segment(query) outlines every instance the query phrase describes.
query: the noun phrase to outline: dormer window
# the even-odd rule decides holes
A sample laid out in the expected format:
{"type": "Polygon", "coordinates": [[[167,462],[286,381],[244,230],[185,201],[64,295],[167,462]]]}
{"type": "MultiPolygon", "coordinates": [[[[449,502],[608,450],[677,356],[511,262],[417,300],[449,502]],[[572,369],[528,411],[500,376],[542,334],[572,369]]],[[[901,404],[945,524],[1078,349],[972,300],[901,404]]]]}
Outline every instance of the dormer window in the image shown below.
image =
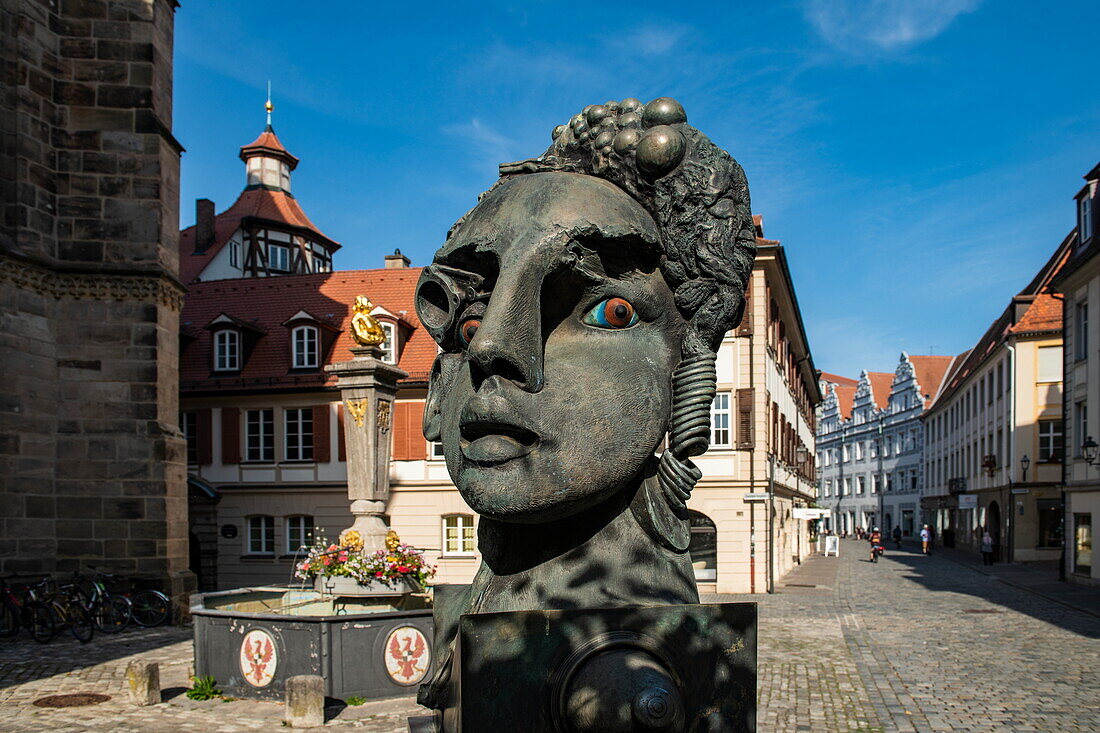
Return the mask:
{"type": "Polygon", "coordinates": [[[390,364],[396,364],[397,345],[397,330],[395,324],[387,322],[379,322],[385,334],[385,340],[381,347],[383,353],[381,358],[383,362],[390,364]]]}
{"type": "Polygon", "coordinates": [[[1078,223],[1079,237],[1078,241],[1082,244],[1089,240],[1092,236],[1093,232],[1093,223],[1092,200],[1087,193],[1079,200],[1078,223]]]}
{"type": "Polygon", "coordinates": [[[231,329],[222,329],[214,333],[214,371],[238,371],[240,367],[240,335],[238,331],[231,329]]]}
{"type": "Polygon", "coordinates": [[[313,326],[300,326],[293,329],[292,336],[292,360],[293,368],[298,369],[317,368],[319,361],[319,347],[318,329],[313,326]]]}

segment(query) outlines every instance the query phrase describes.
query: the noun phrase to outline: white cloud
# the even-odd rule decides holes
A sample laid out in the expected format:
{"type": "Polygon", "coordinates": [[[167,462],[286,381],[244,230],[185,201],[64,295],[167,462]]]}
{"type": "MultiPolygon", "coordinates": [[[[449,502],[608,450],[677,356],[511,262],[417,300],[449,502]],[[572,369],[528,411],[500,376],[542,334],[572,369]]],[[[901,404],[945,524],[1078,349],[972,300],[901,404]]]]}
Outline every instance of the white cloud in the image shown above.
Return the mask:
{"type": "Polygon", "coordinates": [[[487,125],[477,118],[473,118],[467,123],[451,125],[443,127],[443,133],[460,138],[470,144],[472,156],[477,166],[495,172],[497,164],[517,160],[516,150],[520,147],[516,140],[487,125]]]}
{"type": "Polygon", "coordinates": [[[843,51],[856,55],[872,51],[889,51],[902,50],[935,37],[945,30],[958,16],[975,10],[982,0],[806,0],[803,11],[807,19],[827,42],[843,51]]]}

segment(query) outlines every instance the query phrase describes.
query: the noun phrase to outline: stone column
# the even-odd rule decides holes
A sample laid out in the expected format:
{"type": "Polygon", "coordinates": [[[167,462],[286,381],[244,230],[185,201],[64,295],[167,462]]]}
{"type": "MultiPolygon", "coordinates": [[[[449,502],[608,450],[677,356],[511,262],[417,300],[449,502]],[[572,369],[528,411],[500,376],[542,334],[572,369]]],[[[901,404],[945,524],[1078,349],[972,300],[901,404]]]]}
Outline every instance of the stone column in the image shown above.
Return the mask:
{"type": "Polygon", "coordinates": [[[337,376],[345,414],[344,425],[347,462],[348,494],[354,519],[352,527],[362,535],[367,552],[384,549],[388,527],[384,518],[389,496],[391,446],[394,403],[398,380],[408,376],[406,372],[381,360],[382,350],[376,346],[352,348],[352,360],[329,365],[325,368],[337,376]]]}

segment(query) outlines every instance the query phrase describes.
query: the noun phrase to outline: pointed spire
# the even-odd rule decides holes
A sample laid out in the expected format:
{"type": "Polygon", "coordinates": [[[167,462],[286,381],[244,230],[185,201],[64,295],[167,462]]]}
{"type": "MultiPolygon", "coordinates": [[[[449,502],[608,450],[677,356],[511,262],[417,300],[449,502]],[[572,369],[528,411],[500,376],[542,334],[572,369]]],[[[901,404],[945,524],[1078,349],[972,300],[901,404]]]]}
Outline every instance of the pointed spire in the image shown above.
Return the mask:
{"type": "Polygon", "coordinates": [[[274,109],[274,106],[271,100],[271,81],[268,79],[267,98],[265,103],[266,117],[266,130],[272,130],[272,113],[274,109]]]}

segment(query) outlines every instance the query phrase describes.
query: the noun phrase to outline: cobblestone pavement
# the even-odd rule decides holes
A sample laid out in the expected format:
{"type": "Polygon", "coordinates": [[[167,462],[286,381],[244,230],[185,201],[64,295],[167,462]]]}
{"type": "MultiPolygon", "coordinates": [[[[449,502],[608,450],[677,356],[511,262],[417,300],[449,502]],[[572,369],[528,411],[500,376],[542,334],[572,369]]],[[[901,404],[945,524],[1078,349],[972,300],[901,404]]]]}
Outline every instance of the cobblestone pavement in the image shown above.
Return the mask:
{"type": "MultiPolygon", "coordinates": [[[[840,558],[813,558],[780,581],[777,594],[766,596],[723,596],[704,599],[728,601],[754,600],[760,603],[758,730],[763,733],[957,731],[978,732],[1100,731],[1100,617],[1078,603],[1078,609],[1059,603],[1052,591],[1041,595],[943,556],[891,550],[877,565],[865,561],[863,543],[844,541],[840,558]]],[[[181,695],[191,672],[190,629],[170,628],[147,631],[128,631],[115,637],[100,635],[87,647],[62,637],[45,647],[26,640],[0,643],[0,730],[6,733],[90,731],[231,733],[279,729],[283,714],[282,704],[247,701],[192,702],[181,695]],[[126,664],[135,657],[159,661],[165,702],[147,709],[126,704],[124,673],[126,664]],[[32,707],[35,698],[65,692],[100,692],[113,696],[110,701],[91,707],[58,710],[32,707]]],[[[421,709],[408,697],[331,710],[326,729],[386,733],[405,732],[405,718],[421,709]]]]}

